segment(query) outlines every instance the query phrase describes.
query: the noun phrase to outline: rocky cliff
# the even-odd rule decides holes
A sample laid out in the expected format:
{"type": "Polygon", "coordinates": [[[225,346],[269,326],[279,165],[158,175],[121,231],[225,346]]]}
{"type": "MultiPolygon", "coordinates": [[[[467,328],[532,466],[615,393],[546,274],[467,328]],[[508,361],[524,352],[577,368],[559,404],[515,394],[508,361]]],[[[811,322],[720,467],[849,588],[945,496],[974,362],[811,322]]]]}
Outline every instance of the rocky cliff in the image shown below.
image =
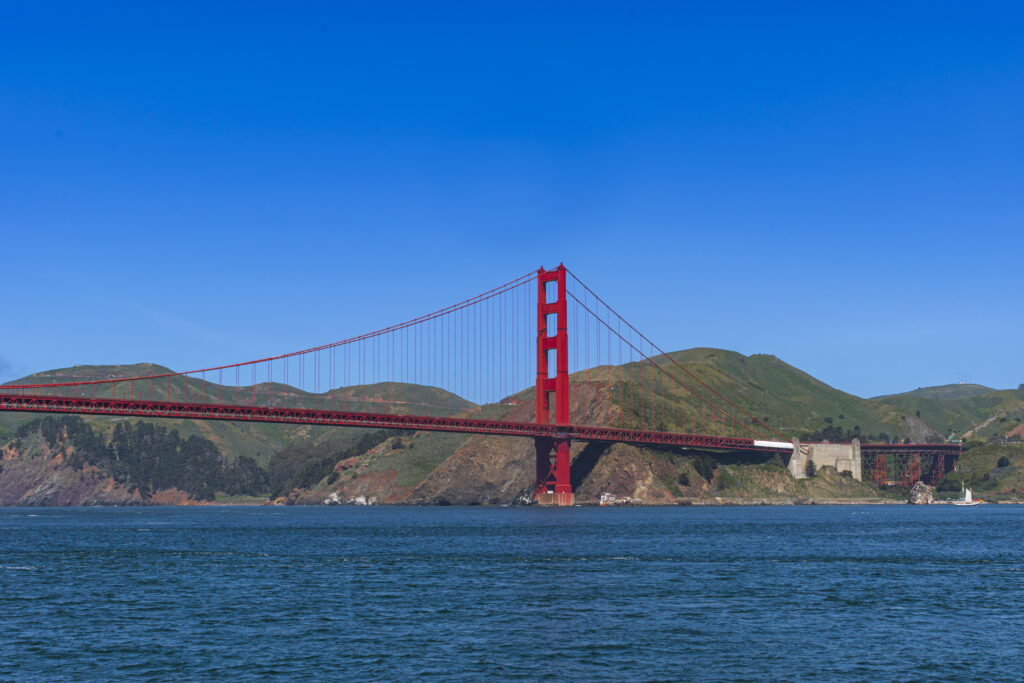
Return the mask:
{"type": "MultiPolygon", "coordinates": [[[[95,465],[75,463],[79,456],[76,446],[69,442],[66,433],[53,445],[37,434],[10,444],[0,449],[0,505],[9,506],[139,505],[144,503],[143,497],[138,490],[119,483],[95,465]]],[[[164,497],[170,503],[186,503],[188,497],[164,497]]]]}
{"type": "Polygon", "coordinates": [[[189,504],[213,499],[215,491],[245,492],[266,489],[266,477],[251,460],[225,461],[212,443],[197,437],[182,440],[176,432],[148,424],[117,423],[110,440],[105,439],[80,418],[73,416],[46,416],[24,424],[17,430],[15,438],[0,449],[0,506],[41,505],[64,506],[91,505],[189,504]]]}

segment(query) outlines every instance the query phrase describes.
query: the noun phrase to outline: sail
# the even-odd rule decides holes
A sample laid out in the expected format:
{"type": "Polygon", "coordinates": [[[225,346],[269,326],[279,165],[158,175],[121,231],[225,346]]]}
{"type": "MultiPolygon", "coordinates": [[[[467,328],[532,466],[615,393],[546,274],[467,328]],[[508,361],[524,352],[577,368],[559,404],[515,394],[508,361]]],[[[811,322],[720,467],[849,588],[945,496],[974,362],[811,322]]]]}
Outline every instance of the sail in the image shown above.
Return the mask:
{"type": "Polygon", "coordinates": [[[972,502],[972,494],[971,489],[966,489],[965,492],[964,502],[972,502]]]}

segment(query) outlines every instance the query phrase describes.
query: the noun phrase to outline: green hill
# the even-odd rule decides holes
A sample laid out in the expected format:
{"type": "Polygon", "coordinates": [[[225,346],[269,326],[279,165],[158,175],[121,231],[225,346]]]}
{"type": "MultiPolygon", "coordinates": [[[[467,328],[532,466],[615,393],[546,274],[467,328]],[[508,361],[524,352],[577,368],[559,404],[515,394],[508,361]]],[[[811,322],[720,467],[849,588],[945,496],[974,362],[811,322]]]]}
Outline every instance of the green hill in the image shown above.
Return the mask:
{"type": "MultiPolygon", "coordinates": [[[[885,442],[893,438],[927,441],[938,439],[940,435],[927,423],[893,406],[864,399],[838,390],[773,356],[761,354],[746,356],[736,352],[709,348],[698,348],[666,354],[674,361],[751,415],[789,438],[843,440],[857,439],[885,442]]],[[[616,368],[598,368],[579,373],[579,380],[628,382],[638,374],[636,363],[616,368]]],[[[670,383],[660,401],[681,403],[684,392],[679,386],[670,383]]],[[[665,358],[657,357],[659,365],[673,367],[665,358]]]]}
{"type": "Polygon", "coordinates": [[[898,397],[909,397],[939,399],[957,399],[968,398],[996,391],[993,389],[982,385],[972,384],[949,384],[937,386],[921,388],[912,391],[875,397],[871,400],[880,400],[898,397]]]}
{"type": "MultiPolygon", "coordinates": [[[[937,432],[947,436],[977,441],[1001,440],[1007,438],[1013,438],[1013,434],[1024,421],[1024,390],[988,390],[981,392],[973,388],[965,390],[959,396],[945,387],[935,387],[901,394],[879,397],[871,401],[887,405],[905,414],[912,414],[928,424],[937,432]]],[[[975,387],[979,389],[988,389],[975,385],[952,385],[975,387]]]]}

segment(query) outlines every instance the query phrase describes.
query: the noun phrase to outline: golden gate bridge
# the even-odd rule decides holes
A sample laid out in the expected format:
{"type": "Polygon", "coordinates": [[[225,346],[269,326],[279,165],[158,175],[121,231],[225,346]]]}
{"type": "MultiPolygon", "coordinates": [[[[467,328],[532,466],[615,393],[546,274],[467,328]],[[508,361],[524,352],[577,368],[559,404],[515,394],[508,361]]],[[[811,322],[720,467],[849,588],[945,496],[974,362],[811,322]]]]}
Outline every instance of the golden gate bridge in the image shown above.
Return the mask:
{"type": "MultiPolygon", "coordinates": [[[[791,454],[795,442],[727,398],[658,347],[563,265],[552,269],[541,268],[471,298],[405,322],[332,343],[265,358],[186,371],[84,380],[54,376],[38,382],[0,385],[0,410],[161,418],[242,421],[448,432],[533,438],[536,455],[535,501],[568,506],[575,502],[570,475],[572,442],[598,442],[791,454]]],[[[959,444],[860,444],[865,473],[878,484],[905,483],[922,475],[934,483],[955,465],[959,444]]]]}

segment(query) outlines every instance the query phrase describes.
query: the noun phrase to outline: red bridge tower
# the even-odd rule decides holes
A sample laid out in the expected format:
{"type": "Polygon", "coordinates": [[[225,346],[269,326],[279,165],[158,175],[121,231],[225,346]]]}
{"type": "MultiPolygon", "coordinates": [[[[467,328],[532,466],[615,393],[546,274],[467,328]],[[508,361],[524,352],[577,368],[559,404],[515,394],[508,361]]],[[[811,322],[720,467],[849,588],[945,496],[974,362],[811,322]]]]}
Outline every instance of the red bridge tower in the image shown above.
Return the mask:
{"type": "MultiPolygon", "coordinates": [[[[536,401],[536,420],[538,424],[551,424],[550,395],[554,393],[554,425],[570,425],[566,283],[566,268],[560,264],[555,270],[538,269],[537,368],[536,401]],[[548,301],[549,283],[555,283],[554,301],[548,301]]],[[[570,437],[535,437],[536,457],[536,502],[566,506],[575,503],[570,476],[570,437]]]]}

